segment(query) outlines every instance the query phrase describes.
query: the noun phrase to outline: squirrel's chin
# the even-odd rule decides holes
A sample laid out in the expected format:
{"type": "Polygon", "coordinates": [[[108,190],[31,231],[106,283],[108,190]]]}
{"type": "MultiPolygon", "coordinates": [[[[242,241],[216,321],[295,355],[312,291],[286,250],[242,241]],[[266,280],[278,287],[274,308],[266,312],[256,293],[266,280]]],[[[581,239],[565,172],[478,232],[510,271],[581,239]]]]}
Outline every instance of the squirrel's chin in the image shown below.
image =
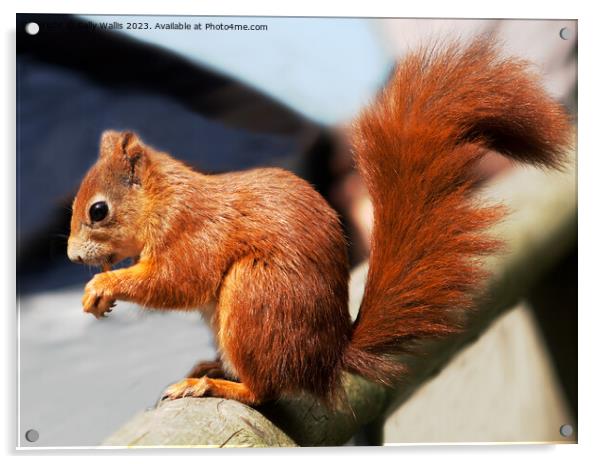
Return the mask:
{"type": "Polygon", "coordinates": [[[83,264],[90,266],[102,268],[104,270],[113,266],[127,258],[118,257],[114,254],[108,254],[110,255],[101,256],[82,261],[83,264]]]}
{"type": "Polygon", "coordinates": [[[133,256],[121,256],[114,254],[113,254],[97,259],[92,263],[86,263],[93,266],[99,267],[103,269],[103,271],[109,270],[113,267],[125,261],[130,260],[130,265],[134,265],[139,261],[140,257],[139,255],[133,256]]]}

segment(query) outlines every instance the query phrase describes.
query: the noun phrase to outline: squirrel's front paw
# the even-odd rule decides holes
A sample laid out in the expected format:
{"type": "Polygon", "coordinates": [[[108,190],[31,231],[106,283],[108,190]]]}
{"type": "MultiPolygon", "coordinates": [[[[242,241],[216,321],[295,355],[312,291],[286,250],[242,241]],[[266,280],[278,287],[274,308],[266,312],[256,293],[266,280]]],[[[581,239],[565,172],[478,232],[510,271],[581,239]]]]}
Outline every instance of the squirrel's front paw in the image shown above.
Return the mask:
{"type": "Polygon", "coordinates": [[[106,283],[103,274],[98,274],[86,285],[82,302],[84,312],[93,314],[98,320],[102,317],[106,317],[106,313],[111,312],[113,307],[115,306],[115,300],[109,287],[106,283]]]}

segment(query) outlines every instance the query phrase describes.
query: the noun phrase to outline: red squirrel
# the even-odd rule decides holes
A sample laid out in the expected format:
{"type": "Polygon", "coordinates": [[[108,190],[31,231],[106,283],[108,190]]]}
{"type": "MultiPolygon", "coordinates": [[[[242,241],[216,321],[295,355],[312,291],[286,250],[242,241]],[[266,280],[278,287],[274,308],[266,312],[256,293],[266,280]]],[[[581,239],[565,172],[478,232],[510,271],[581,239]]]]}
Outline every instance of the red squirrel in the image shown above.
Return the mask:
{"type": "Polygon", "coordinates": [[[202,310],[214,332],[220,359],[198,364],[186,379],[167,388],[165,398],[216,396],[254,405],[305,390],[330,405],[340,392],[344,370],[387,385],[393,384],[405,368],[394,357],[410,351],[417,340],[448,335],[461,329],[456,310],[471,308],[486,275],[477,258],[497,251],[501,243],[486,232],[502,216],[503,208],[479,205],[470,198],[479,180],[475,165],[488,150],[495,150],[515,160],[545,167],[560,167],[572,127],[563,108],[548,96],[523,60],[500,58],[495,44],[480,38],[463,47],[455,43],[443,48],[423,48],[401,60],[390,82],[354,122],[352,137],[354,156],[373,203],[374,223],[365,293],[355,322],[347,311],[349,270],[345,237],[338,215],[311,185],[286,170],[269,168],[215,175],[200,174],[169,155],[149,147],[133,132],[105,131],[101,138],[99,159],[86,175],[74,200],[68,249],[70,260],[103,267],[85,286],[83,309],[99,318],[111,310],[116,300],[130,301],[151,309],[202,310]],[[113,265],[127,258],[134,258],[131,267],[111,270],[113,265]]]}

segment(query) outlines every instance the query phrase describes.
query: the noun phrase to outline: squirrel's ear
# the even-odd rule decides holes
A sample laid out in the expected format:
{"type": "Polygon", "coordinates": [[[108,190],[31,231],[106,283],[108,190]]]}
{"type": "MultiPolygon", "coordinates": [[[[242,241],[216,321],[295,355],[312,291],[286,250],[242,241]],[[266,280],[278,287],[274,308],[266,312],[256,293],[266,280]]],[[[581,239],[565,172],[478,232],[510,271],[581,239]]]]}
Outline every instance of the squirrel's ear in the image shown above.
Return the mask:
{"type": "Polygon", "coordinates": [[[130,131],[121,132],[120,141],[120,148],[122,156],[125,156],[128,170],[128,176],[127,181],[129,185],[140,184],[140,176],[147,162],[146,148],[136,134],[130,131]]]}
{"type": "Polygon", "coordinates": [[[113,155],[118,144],[120,133],[116,131],[112,130],[105,130],[101,136],[99,154],[99,158],[107,157],[113,155]]]}
{"type": "Polygon", "coordinates": [[[146,153],[147,149],[136,134],[130,131],[120,132],[109,130],[104,132],[101,137],[100,148],[100,158],[108,157],[112,157],[121,164],[126,172],[126,180],[129,185],[140,184],[140,175],[147,162],[147,157],[146,153]]]}

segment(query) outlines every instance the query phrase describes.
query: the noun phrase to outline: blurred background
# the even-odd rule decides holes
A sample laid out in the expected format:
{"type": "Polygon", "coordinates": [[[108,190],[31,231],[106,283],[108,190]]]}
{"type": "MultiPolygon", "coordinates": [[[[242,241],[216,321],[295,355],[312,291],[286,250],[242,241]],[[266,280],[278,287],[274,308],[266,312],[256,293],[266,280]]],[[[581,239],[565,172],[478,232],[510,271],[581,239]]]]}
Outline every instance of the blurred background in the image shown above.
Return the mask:
{"type": "MultiPolygon", "coordinates": [[[[283,166],[310,181],[341,214],[351,245],[349,252],[353,265],[366,259],[370,232],[370,203],[355,171],[347,141],[348,123],[386,82],[396,60],[421,43],[439,37],[469,38],[484,32],[500,38],[505,53],[530,59],[541,73],[545,87],[576,117],[577,73],[577,21],[306,18],[120,17],[18,14],[17,19],[17,276],[20,372],[19,421],[21,446],[95,446],[134,414],[152,405],[167,385],[181,378],[196,361],[215,357],[211,334],[198,314],[146,312],[122,301],[108,319],[100,321],[82,313],[80,300],[84,285],[98,271],[69,262],[66,255],[71,203],[85,171],[95,162],[100,134],[105,129],[133,129],[148,143],[202,170],[216,173],[259,166],[283,166]],[[205,31],[103,29],[102,24],[159,22],[265,25],[265,31],[205,31]],[[25,25],[33,21],[41,27],[37,35],[25,33],[25,25]],[[25,432],[34,428],[40,435],[34,443],[24,440],[25,432]]],[[[382,438],[386,443],[460,441],[558,441],[559,422],[577,424],[577,264],[576,246],[520,306],[506,313],[474,344],[458,355],[442,373],[430,381],[383,423],[382,438]]],[[[505,174],[515,168],[493,152],[481,166],[484,181],[505,174]]],[[[349,444],[374,444],[374,434],[366,431],[349,444]]]]}

